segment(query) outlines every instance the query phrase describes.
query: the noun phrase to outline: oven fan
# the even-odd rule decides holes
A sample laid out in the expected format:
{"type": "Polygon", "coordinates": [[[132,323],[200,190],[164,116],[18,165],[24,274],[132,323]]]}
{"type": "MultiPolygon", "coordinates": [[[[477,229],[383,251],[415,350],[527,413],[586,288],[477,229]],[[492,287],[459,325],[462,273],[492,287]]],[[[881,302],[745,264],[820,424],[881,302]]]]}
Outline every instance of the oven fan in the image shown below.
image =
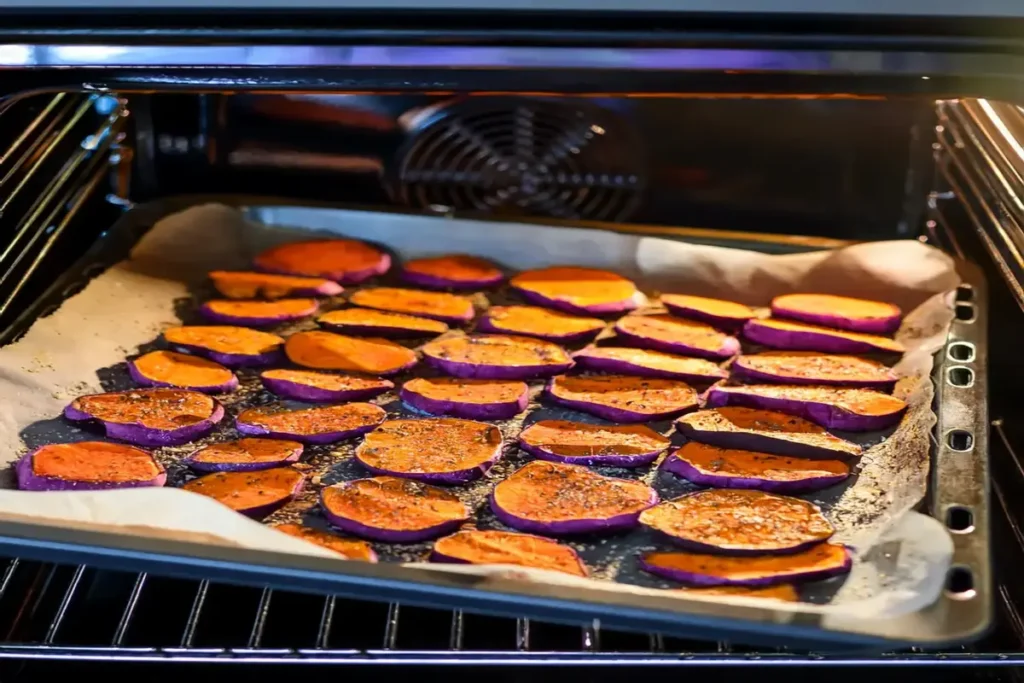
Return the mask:
{"type": "Polygon", "coordinates": [[[515,98],[449,101],[404,117],[408,119],[408,136],[399,153],[392,175],[392,194],[402,204],[419,208],[565,219],[611,221],[626,220],[637,206],[644,183],[641,144],[631,127],[611,111],[590,103],[515,98]]]}

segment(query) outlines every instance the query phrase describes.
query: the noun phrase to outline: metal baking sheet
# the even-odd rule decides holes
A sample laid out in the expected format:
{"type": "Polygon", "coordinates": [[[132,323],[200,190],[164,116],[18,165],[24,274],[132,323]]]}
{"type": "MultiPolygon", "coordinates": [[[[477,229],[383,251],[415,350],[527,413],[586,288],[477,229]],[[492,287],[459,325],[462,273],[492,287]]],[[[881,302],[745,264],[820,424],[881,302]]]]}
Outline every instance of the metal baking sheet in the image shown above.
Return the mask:
{"type": "MultiPolygon", "coordinates": [[[[842,616],[813,614],[795,614],[784,610],[757,608],[744,604],[728,604],[685,601],[685,613],[670,609],[676,616],[655,614],[650,605],[639,608],[640,596],[632,594],[630,604],[595,606],[610,598],[614,604],[620,596],[598,595],[590,590],[587,599],[576,603],[567,611],[559,607],[562,618],[598,617],[607,626],[656,628],[670,632],[691,635],[699,633],[707,638],[707,630],[715,620],[725,618],[728,622],[728,631],[718,633],[713,637],[728,637],[734,640],[774,640],[778,637],[790,642],[796,637],[864,643],[884,639],[902,639],[912,632],[888,631],[880,623],[874,632],[864,629],[862,617],[850,629],[842,616]],[[766,632],[758,626],[761,620],[776,622],[779,626],[766,632]],[[745,615],[736,622],[732,616],[745,615]]],[[[458,590],[453,594],[421,576],[415,577],[411,574],[396,577],[399,582],[404,579],[412,583],[406,586],[394,585],[388,576],[390,567],[384,566],[362,578],[354,575],[368,573],[346,563],[346,569],[353,569],[352,575],[346,577],[336,573],[326,584],[322,578],[312,579],[311,587],[339,592],[358,588],[356,595],[389,598],[392,590],[410,590],[404,601],[434,604],[444,603],[465,607],[501,611],[508,605],[491,586],[495,577],[447,577],[447,581],[466,582],[466,591],[458,590]]],[[[669,586],[635,570],[630,560],[637,550],[653,546],[656,541],[639,531],[622,538],[617,538],[610,541],[574,543],[599,578],[613,578],[618,582],[654,588],[664,588],[669,586]]],[[[352,445],[345,445],[340,448],[320,447],[309,449],[312,456],[307,462],[313,467],[317,481],[328,484],[338,480],[364,476],[348,457],[352,445]]],[[[150,224],[162,216],[162,212],[151,209],[127,215],[123,225],[114,229],[102,256],[116,260],[118,247],[123,248],[150,224]]],[[[554,597],[551,587],[528,583],[526,602],[515,601],[515,613],[530,616],[553,616],[544,606],[554,597]]],[[[948,422],[940,404],[938,433],[940,440],[935,455],[935,482],[932,493],[940,511],[949,504],[949,493],[954,493],[952,500],[958,500],[959,492],[949,492],[942,482],[943,460],[941,435],[948,432],[948,422]]],[[[75,438],[73,430],[56,419],[39,424],[36,431],[23,435],[29,446],[75,438]]],[[[252,375],[246,375],[243,390],[229,399],[230,412],[270,400],[269,394],[259,391],[257,379],[252,375]]],[[[266,553],[242,570],[236,566],[229,570],[228,577],[237,580],[262,580],[274,583],[276,572],[265,564],[270,559],[266,553]]],[[[252,216],[303,227],[303,210],[267,207],[249,207],[248,212],[252,216]]],[[[951,606],[984,604],[986,597],[980,589],[987,575],[987,566],[975,569],[977,562],[968,563],[974,576],[976,595],[966,599],[963,591],[943,597],[940,602],[950,599],[951,606]]],[[[825,603],[831,599],[843,580],[834,580],[810,585],[803,590],[802,599],[812,603],[825,603]]],[[[428,546],[398,546],[382,545],[377,550],[387,559],[411,561],[422,559],[428,546]]],[[[220,558],[214,566],[200,558],[186,555],[168,563],[164,558],[163,569],[186,570],[192,575],[198,570],[216,568],[225,558],[220,558]]],[[[306,512],[316,494],[311,491],[306,499],[271,517],[268,521],[280,521],[300,515],[315,524],[322,523],[316,514],[306,512]]],[[[970,290],[973,321],[961,320],[955,322],[951,338],[958,336],[957,326],[977,326],[984,309],[983,291],[979,284],[970,290]]],[[[649,479],[657,478],[656,485],[663,497],[672,497],[688,490],[685,485],[666,475],[657,475],[653,470],[643,475],[649,479]]],[[[813,245],[800,245],[798,240],[747,236],[746,241],[760,242],[773,250],[799,250],[813,245]]],[[[112,367],[101,371],[102,388],[110,390],[128,387],[122,367],[112,367]]],[[[679,231],[679,237],[716,242],[721,245],[737,245],[745,240],[732,238],[727,234],[714,235],[699,231],[679,231]]],[[[467,501],[476,509],[493,482],[493,478],[462,489],[467,501]]],[[[167,449],[161,453],[171,472],[171,483],[179,483],[186,474],[177,464],[174,449],[167,449]]],[[[492,475],[499,477],[523,463],[521,457],[513,447],[492,475]]],[[[527,422],[554,417],[568,417],[565,411],[558,411],[542,406],[536,406],[526,417],[527,422]]],[[[40,541],[40,534],[34,533],[35,545],[41,553],[62,546],[53,544],[54,539],[40,541]]],[[[102,551],[80,545],[75,552],[85,553],[91,561],[102,560],[102,551]]],[[[479,526],[488,527],[496,524],[484,505],[477,521],[479,526]]],[[[393,399],[384,399],[385,405],[393,415],[407,414],[405,410],[393,399]]],[[[985,521],[976,514],[970,538],[981,538],[985,529],[978,525],[985,521]]],[[[829,491],[832,495],[813,499],[828,508],[843,491],[829,491]]],[[[520,420],[501,425],[506,436],[517,434],[520,420]]],[[[191,300],[180,309],[179,317],[188,321],[193,309],[191,300]]],[[[987,610],[983,609],[980,623],[962,625],[976,632],[986,620],[987,610]]],[[[936,377],[940,379],[950,373],[944,362],[939,362],[936,377]]],[[[145,566],[153,559],[148,548],[138,560],[145,566]]],[[[278,569],[287,572],[289,567],[300,570],[295,563],[284,562],[278,569]]],[[[951,634],[947,631],[946,640],[967,637],[968,633],[951,634]]],[[[195,298],[205,298],[210,292],[201,290],[192,292],[195,298]]],[[[950,440],[951,445],[963,447],[963,436],[950,440]]],[[[610,473],[620,476],[637,476],[621,469],[610,473]]],[[[559,596],[571,593],[567,586],[555,591],[559,596]]],[[[954,556],[954,562],[962,572],[961,558],[954,556]]],[[[985,378],[974,375],[974,388],[985,378]]],[[[939,395],[950,393],[940,382],[939,395]]],[[[879,435],[868,435],[866,439],[878,441],[879,435]]],[[[442,584],[446,583],[446,578],[431,576],[442,584]]],[[[573,419],[588,419],[574,412],[573,419]]],[[[976,412],[980,405],[976,402],[970,407],[976,412]]],[[[973,443],[973,452],[984,444],[973,443]]],[[[638,231],[636,226],[619,229],[638,231]]],[[[288,581],[286,585],[295,588],[295,581],[288,581]]],[[[167,551],[164,543],[157,551],[167,551]]],[[[887,619],[885,625],[899,620],[887,619]]],[[[976,366],[981,359],[976,358],[972,361],[976,366]]],[[[237,554],[231,553],[233,559],[237,560],[237,554]]],[[[418,571],[402,568],[406,572],[418,571]]]]}

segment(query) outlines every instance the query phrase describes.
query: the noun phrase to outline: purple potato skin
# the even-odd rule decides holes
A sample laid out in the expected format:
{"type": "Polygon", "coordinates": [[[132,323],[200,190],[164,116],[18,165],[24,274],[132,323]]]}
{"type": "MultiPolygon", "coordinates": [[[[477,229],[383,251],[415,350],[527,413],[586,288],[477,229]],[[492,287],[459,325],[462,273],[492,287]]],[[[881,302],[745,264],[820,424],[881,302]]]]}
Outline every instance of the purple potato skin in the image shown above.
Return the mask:
{"type": "Polygon", "coordinates": [[[891,349],[881,348],[865,341],[828,336],[814,332],[800,331],[785,331],[762,326],[755,319],[746,323],[743,329],[744,338],[767,347],[788,350],[799,350],[818,351],[826,353],[850,353],[854,354],[879,352],[892,354],[896,353],[891,349]]]}
{"type": "Polygon", "coordinates": [[[522,450],[539,459],[547,461],[589,466],[600,466],[630,468],[636,468],[645,466],[653,462],[667,449],[668,445],[659,450],[641,454],[619,455],[602,455],[574,457],[561,456],[533,445],[520,438],[518,444],[522,450]]]}
{"type": "Polygon", "coordinates": [[[238,432],[247,436],[265,437],[292,440],[311,445],[330,444],[358,436],[370,432],[379,425],[374,424],[343,431],[309,435],[296,434],[285,432],[273,432],[262,426],[253,424],[243,423],[236,419],[236,428],[238,432]]]}
{"type": "Polygon", "coordinates": [[[561,335],[527,333],[519,331],[506,329],[495,326],[489,317],[485,314],[476,324],[476,331],[482,333],[525,336],[562,344],[573,344],[590,342],[600,334],[601,329],[590,331],[561,335]]]}
{"type": "Polygon", "coordinates": [[[318,307],[313,307],[310,311],[301,315],[289,314],[284,314],[276,316],[252,317],[241,317],[222,314],[211,310],[206,303],[199,307],[200,315],[211,322],[227,325],[240,326],[264,327],[271,326],[286,322],[300,320],[316,314],[318,307]]]}
{"type": "Polygon", "coordinates": [[[513,367],[480,365],[450,361],[424,354],[424,358],[427,364],[445,374],[459,378],[525,380],[562,374],[573,366],[573,362],[557,364],[533,366],[517,366],[513,367]]]}
{"type": "Polygon", "coordinates": [[[901,420],[907,409],[906,404],[901,410],[885,415],[862,416],[848,412],[837,406],[795,400],[722,391],[712,386],[705,394],[705,408],[715,408],[729,406],[740,406],[780,412],[801,417],[828,429],[855,432],[863,432],[883,430],[896,424],[901,420]]]}
{"type": "Polygon", "coordinates": [[[706,323],[718,329],[727,330],[731,332],[735,332],[740,330],[749,318],[745,317],[741,318],[737,318],[715,315],[704,311],[668,303],[663,301],[663,304],[670,314],[674,315],[680,318],[698,321],[706,323]]]}
{"type": "Polygon", "coordinates": [[[701,430],[695,429],[681,421],[675,423],[677,432],[691,440],[706,444],[723,448],[756,451],[774,455],[810,458],[850,459],[851,455],[841,451],[835,451],[808,444],[769,438],[754,434],[701,430]]]}
{"type": "Polygon", "coordinates": [[[718,488],[752,489],[776,493],[793,493],[817,491],[837,484],[848,478],[849,474],[808,478],[797,481],[778,481],[764,478],[723,476],[702,472],[691,464],[674,453],[663,462],[661,469],[673,473],[697,485],[718,488]]]}
{"type": "Polygon", "coordinates": [[[633,347],[661,351],[679,355],[706,358],[714,360],[724,360],[739,354],[741,349],[739,341],[733,337],[727,337],[723,341],[722,347],[716,351],[699,348],[680,343],[665,342],[641,336],[622,330],[619,325],[615,325],[615,331],[616,335],[633,347]]]}
{"type": "Polygon", "coordinates": [[[230,380],[219,385],[203,386],[181,386],[165,382],[159,382],[146,377],[137,367],[133,361],[129,361],[127,365],[129,374],[134,381],[139,384],[147,387],[170,388],[176,388],[195,391],[203,393],[212,394],[228,393],[236,390],[239,385],[238,379],[233,374],[230,380]]]}
{"type": "MultiPolygon", "coordinates": [[[[546,523],[520,518],[507,512],[498,505],[494,492],[489,496],[490,506],[499,521],[516,530],[548,536],[568,536],[595,533],[611,533],[630,530],[639,526],[639,517],[642,511],[626,513],[603,519],[580,519],[546,523]]],[[[652,507],[660,501],[655,489],[651,489],[647,508],[652,507]]]]}
{"type": "Polygon", "coordinates": [[[423,273],[408,271],[403,269],[400,275],[402,281],[415,286],[428,289],[439,290],[449,289],[453,290],[470,291],[493,287],[502,283],[505,279],[504,275],[498,275],[492,278],[472,280],[453,280],[423,273]]]}
{"type": "Polygon", "coordinates": [[[264,518],[291,502],[300,494],[304,487],[306,478],[304,477],[298,481],[296,486],[290,494],[272,502],[252,508],[239,510],[237,512],[253,519],[259,520],[264,518]]]}
{"type": "MultiPolygon", "coordinates": [[[[392,262],[390,255],[382,252],[379,262],[371,267],[356,271],[342,271],[314,276],[331,280],[342,285],[357,285],[373,277],[384,274],[390,269],[392,262]]],[[[274,269],[257,266],[256,269],[262,272],[287,275],[308,276],[308,274],[291,272],[286,269],[274,269]]]]}
{"type": "Polygon", "coordinates": [[[415,339],[429,337],[435,337],[443,333],[419,331],[408,328],[359,325],[341,325],[319,322],[319,326],[325,330],[351,336],[361,336],[378,337],[390,339],[415,339]]]}
{"type": "Polygon", "coordinates": [[[21,457],[15,464],[15,471],[19,490],[32,491],[85,491],[153,487],[161,487],[166,484],[167,474],[161,465],[160,473],[151,480],[128,482],[81,482],[53,477],[44,477],[35,475],[32,469],[34,456],[39,449],[35,449],[21,457]]]}
{"type": "Polygon", "coordinates": [[[524,390],[522,394],[515,401],[487,404],[462,403],[454,401],[432,399],[412,391],[403,386],[400,390],[399,397],[406,405],[415,411],[434,416],[446,416],[477,420],[493,420],[510,419],[526,410],[529,398],[528,389],[524,390]]]}
{"type": "Polygon", "coordinates": [[[388,381],[386,386],[374,388],[343,390],[334,391],[279,379],[268,378],[260,376],[261,383],[267,390],[281,398],[313,403],[319,403],[363,401],[380,395],[389,391],[394,388],[394,384],[388,381]]]}
{"type": "Polygon", "coordinates": [[[287,465],[298,462],[304,450],[300,447],[281,460],[270,462],[246,463],[205,462],[194,459],[198,451],[180,461],[192,470],[205,473],[224,472],[248,472],[265,470],[287,465]]]}
{"type": "Polygon", "coordinates": [[[446,472],[419,473],[401,472],[392,471],[371,466],[362,460],[358,448],[355,454],[355,459],[362,467],[375,475],[390,476],[417,481],[429,484],[458,485],[475,481],[483,477],[486,473],[501,457],[501,450],[499,446],[492,458],[476,467],[446,472]]]}
{"type": "Polygon", "coordinates": [[[638,307],[637,300],[631,299],[615,302],[605,302],[588,306],[578,306],[568,302],[549,298],[535,292],[522,289],[515,287],[511,287],[526,301],[544,307],[567,313],[581,315],[606,315],[622,313],[634,310],[638,307]]]}
{"type": "Polygon", "coordinates": [[[401,531],[372,527],[363,524],[337,515],[332,512],[324,504],[321,496],[321,508],[329,524],[350,534],[364,539],[384,542],[401,543],[412,543],[434,539],[457,531],[468,519],[453,520],[428,528],[415,530],[401,531]]]}
{"type": "Polygon", "coordinates": [[[263,367],[275,364],[284,360],[283,350],[278,349],[262,354],[253,355],[221,353],[197,346],[175,344],[171,346],[179,352],[186,353],[209,359],[230,368],[238,368],[263,367]]]}
{"type": "Polygon", "coordinates": [[[64,410],[64,417],[73,422],[94,422],[103,426],[106,436],[112,439],[140,446],[160,447],[181,445],[201,438],[209,434],[225,415],[224,407],[215,402],[215,408],[210,417],[202,421],[172,430],[162,430],[144,427],[137,424],[120,424],[107,422],[93,418],[90,414],[79,410],[70,403],[64,410]]]}
{"type": "Polygon", "coordinates": [[[873,389],[890,393],[894,388],[898,379],[894,377],[890,380],[824,380],[811,377],[784,377],[746,367],[742,363],[743,357],[741,356],[734,361],[730,368],[733,379],[748,383],[762,383],[823,386],[837,386],[857,388],[873,389]]]}
{"type": "Polygon", "coordinates": [[[888,335],[897,331],[901,324],[901,316],[897,314],[887,318],[853,319],[837,315],[815,314],[798,309],[781,306],[773,303],[771,309],[773,317],[801,322],[854,332],[881,335],[888,335]]]}
{"type": "Polygon", "coordinates": [[[677,417],[697,409],[699,407],[696,401],[693,405],[682,408],[654,414],[640,413],[598,404],[569,400],[556,396],[551,390],[552,385],[550,381],[545,387],[544,394],[549,400],[558,405],[590,414],[614,423],[627,424],[644,423],[677,417]]]}
{"type": "Polygon", "coordinates": [[[644,571],[660,577],[692,585],[707,586],[719,586],[730,585],[755,587],[766,586],[798,580],[803,581],[809,581],[820,580],[848,573],[852,566],[852,560],[848,550],[843,563],[832,568],[815,571],[780,574],[758,578],[737,580],[726,577],[671,570],[647,563],[643,554],[639,559],[639,564],[644,571]]]}
{"type": "Polygon", "coordinates": [[[642,366],[619,360],[588,355],[587,350],[583,349],[572,356],[574,360],[582,369],[592,370],[610,373],[644,377],[672,379],[677,379],[690,382],[713,382],[728,378],[728,372],[720,369],[720,373],[713,375],[703,375],[687,373],[679,373],[642,366]]]}

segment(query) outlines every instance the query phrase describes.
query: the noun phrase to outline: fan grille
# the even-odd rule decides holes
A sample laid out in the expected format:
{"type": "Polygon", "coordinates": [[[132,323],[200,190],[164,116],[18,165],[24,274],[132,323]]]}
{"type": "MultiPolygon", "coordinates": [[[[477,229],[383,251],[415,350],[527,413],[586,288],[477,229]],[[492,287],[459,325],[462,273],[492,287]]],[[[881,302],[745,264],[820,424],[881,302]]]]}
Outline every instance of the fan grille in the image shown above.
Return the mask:
{"type": "Polygon", "coordinates": [[[458,210],[551,217],[565,219],[624,220],[636,205],[643,184],[637,143],[629,127],[605,109],[558,102],[517,100],[485,103],[461,101],[442,108],[413,131],[399,158],[396,194],[405,204],[422,208],[439,205],[458,210]]]}

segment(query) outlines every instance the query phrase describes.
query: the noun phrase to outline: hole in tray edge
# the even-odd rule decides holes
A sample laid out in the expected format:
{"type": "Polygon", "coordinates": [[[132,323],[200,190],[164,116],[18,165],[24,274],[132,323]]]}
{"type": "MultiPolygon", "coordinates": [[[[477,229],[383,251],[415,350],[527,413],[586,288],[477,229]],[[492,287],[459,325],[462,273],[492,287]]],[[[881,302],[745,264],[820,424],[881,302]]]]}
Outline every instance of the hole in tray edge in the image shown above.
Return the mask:
{"type": "Polygon", "coordinates": [[[969,452],[973,447],[973,436],[970,431],[959,429],[955,429],[948,432],[946,436],[946,443],[951,450],[958,452],[969,452]]]}
{"type": "Polygon", "coordinates": [[[973,386],[974,382],[974,372],[970,368],[962,366],[956,366],[948,369],[947,374],[947,383],[954,387],[963,388],[969,388],[973,386]]]}
{"type": "Polygon", "coordinates": [[[948,597],[957,600],[967,600],[971,599],[977,595],[974,585],[974,577],[973,572],[969,567],[962,565],[954,565],[948,570],[946,578],[946,593],[948,597]]]}
{"type": "Polygon", "coordinates": [[[948,529],[953,533],[964,534],[972,532],[974,529],[973,511],[969,508],[961,505],[950,505],[946,510],[945,519],[945,523],[948,529]]]}
{"type": "Polygon", "coordinates": [[[974,305],[971,303],[967,302],[965,303],[957,303],[955,306],[955,316],[958,321],[964,323],[973,323],[976,318],[976,311],[974,305]]]}
{"type": "Polygon", "coordinates": [[[975,348],[973,344],[968,342],[954,342],[949,345],[947,349],[947,357],[951,360],[961,363],[969,363],[974,361],[976,354],[975,348]]]}

